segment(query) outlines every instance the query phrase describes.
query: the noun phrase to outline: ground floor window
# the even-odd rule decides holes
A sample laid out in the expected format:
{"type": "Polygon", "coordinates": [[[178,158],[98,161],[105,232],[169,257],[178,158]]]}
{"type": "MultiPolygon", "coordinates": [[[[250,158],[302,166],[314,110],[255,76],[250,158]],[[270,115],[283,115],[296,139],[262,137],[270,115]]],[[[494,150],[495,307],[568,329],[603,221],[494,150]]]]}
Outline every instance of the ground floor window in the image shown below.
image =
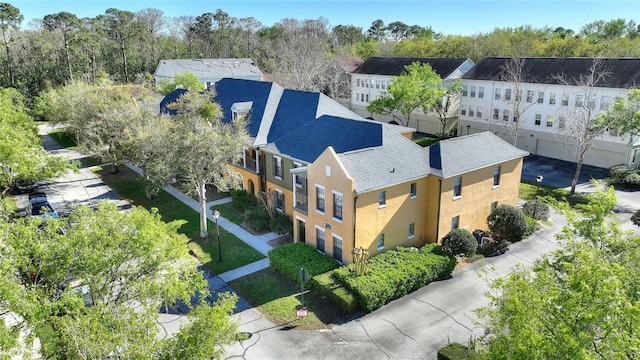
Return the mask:
{"type": "Polygon", "coordinates": [[[333,254],[334,258],[340,262],[342,262],[342,238],[336,235],[333,235],[333,254]]]}
{"type": "Polygon", "coordinates": [[[325,232],[324,230],[320,228],[316,228],[316,234],[317,250],[323,253],[325,252],[325,232]]]}

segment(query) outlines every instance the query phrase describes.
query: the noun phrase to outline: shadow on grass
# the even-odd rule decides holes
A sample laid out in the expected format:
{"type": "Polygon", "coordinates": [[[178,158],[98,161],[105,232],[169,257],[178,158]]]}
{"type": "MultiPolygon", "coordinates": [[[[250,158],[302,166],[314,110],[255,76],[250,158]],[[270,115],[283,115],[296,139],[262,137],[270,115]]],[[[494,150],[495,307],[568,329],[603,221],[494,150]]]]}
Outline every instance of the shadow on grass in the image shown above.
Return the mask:
{"type": "Polygon", "coordinates": [[[99,168],[92,169],[107,184],[121,196],[136,206],[141,206],[147,209],[157,208],[164,221],[185,221],[178,231],[186,236],[191,240],[188,245],[193,254],[210,270],[214,273],[219,274],[265,258],[264,256],[229,232],[220,227],[220,245],[222,257],[222,262],[218,262],[218,248],[216,226],[214,222],[208,220],[208,239],[199,239],[200,229],[199,213],[195,211],[163,190],[150,200],[146,198],[144,187],[141,176],[125,166],[121,166],[116,174],[112,174],[110,167],[105,169],[99,168]]]}
{"type": "Polygon", "coordinates": [[[348,316],[341,314],[337,307],[314,291],[305,288],[304,295],[304,307],[309,310],[309,316],[305,318],[296,318],[296,310],[301,309],[302,305],[301,287],[285,278],[273,270],[269,268],[232,281],[229,283],[241,296],[254,306],[259,308],[265,317],[277,324],[304,329],[319,329],[326,328],[333,324],[340,324],[362,315],[362,313],[348,316]]]}

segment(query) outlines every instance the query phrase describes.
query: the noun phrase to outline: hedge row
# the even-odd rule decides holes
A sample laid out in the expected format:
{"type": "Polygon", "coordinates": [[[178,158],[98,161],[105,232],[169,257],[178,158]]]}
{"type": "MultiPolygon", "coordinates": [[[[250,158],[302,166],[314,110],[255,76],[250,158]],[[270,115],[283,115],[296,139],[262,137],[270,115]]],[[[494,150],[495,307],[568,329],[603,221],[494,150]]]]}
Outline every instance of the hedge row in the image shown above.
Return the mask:
{"type": "Polygon", "coordinates": [[[371,258],[368,261],[366,273],[361,276],[356,275],[353,263],[334,271],[334,276],[338,282],[354,293],[358,298],[360,306],[367,312],[371,312],[389,302],[410,293],[435,280],[449,276],[454,269],[456,264],[455,257],[442,251],[438,244],[430,244],[420,249],[400,247],[371,258]]]}
{"type": "Polygon", "coordinates": [[[320,253],[313,248],[308,246],[304,243],[298,242],[277,247],[268,253],[271,268],[277,271],[290,280],[298,283],[300,282],[299,273],[300,267],[304,267],[310,277],[325,273],[340,266],[338,262],[333,258],[320,253]]]}
{"type": "Polygon", "coordinates": [[[321,295],[334,304],[345,314],[352,314],[359,310],[358,298],[352,294],[349,290],[344,287],[337,282],[332,275],[334,271],[329,271],[329,272],[314,276],[310,282],[311,286],[321,294],[321,295]]]}

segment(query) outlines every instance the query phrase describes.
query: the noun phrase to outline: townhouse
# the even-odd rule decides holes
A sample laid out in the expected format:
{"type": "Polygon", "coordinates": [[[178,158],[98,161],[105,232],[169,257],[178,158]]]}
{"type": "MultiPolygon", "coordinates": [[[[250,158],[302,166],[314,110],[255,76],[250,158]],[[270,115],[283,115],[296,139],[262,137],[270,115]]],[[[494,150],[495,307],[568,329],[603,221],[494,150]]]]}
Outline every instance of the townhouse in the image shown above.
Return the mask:
{"type": "MultiPolygon", "coordinates": [[[[354,70],[351,75],[351,109],[362,117],[383,122],[391,122],[394,117],[387,115],[370,113],[366,108],[372,100],[379,99],[381,95],[386,92],[391,80],[404,72],[406,66],[415,62],[427,64],[440,76],[443,81],[444,86],[449,86],[475,65],[470,59],[462,58],[406,58],[384,57],[373,57],[368,59],[354,70]]],[[[420,132],[432,134],[441,132],[441,125],[437,114],[432,111],[425,114],[420,110],[416,110],[410,118],[408,126],[420,132]]],[[[459,98],[454,98],[447,115],[448,121],[451,125],[447,130],[455,130],[457,126],[457,118],[459,110],[459,98]]]]}
{"type": "Polygon", "coordinates": [[[216,59],[166,59],[160,60],[153,77],[157,86],[161,80],[172,82],[176,74],[181,74],[185,72],[189,72],[195,75],[206,88],[223,78],[232,78],[252,80],[262,80],[263,74],[260,69],[256,66],[253,60],[249,58],[220,58],[216,59]]]}
{"type": "MultiPolygon", "coordinates": [[[[593,119],[612,105],[617,97],[626,96],[629,89],[640,85],[640,59],[634,58],[601,59],[594,75],[600,78],[591,86],[584,86],[594,64],[594,58],[523,58],[521,76],[517,82],[507,71],[513,62],[511,58],[484,58],[462,77],[463,81],[458,133],[462,135],[485,131],[490,131],[529,153],[572,162],[577,162],[577,136],[587,117],[593,119]]],[[[623,163],[637,168],[640,160],[640,139],[636,136],[619,136],[616,128],[609,128],[594,138],[591,148],[587,152],[583,163],[604,168],[623,163]]]]}
{"type": "MultiPolygon", "coordinates": [[[[357,247],[365,247],[371,255],[399,246],[418,246],[438,241],[453,228],[486,229],[486,217],[497,204],[516,205],[523,158],[528,153],[514,147],[490,132],[486,132],[445,140],[424,149],[411,141],[413,129],[364,119],[320,93],[290,90],[269,82],[228,79],[223,79],[215,84],[216,96],[214,100],[222,106],[224,121],[232,121],[241,116],[246,117],[250,140],[246,145],[241,163],[232,165],[242,179],[244,189],[257,196],[270,194],[277,209],[291,216],[294,227],[294,241],[303,242],[347,264],[352,262],[352,250],[357,247]]],[[[163,99],[163,108],[182,94],[185,90],[178,90],[163,99]]]]}

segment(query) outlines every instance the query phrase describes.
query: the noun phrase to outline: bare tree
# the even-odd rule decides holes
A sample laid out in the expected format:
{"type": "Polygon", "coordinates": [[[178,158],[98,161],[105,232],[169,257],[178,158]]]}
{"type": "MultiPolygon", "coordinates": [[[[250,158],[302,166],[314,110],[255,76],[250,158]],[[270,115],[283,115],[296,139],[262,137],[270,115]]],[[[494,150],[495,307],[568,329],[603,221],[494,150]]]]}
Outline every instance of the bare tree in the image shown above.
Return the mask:
{"type": "Polygon", "coordinates": [[[502,73],[501,80],[510,84],[513,86],[513,94],[509,98],[504,100],[509,104],[513,119],[513,123],[506,122],[506,127],[511,129],[513,140],[513,146],[517,146],[518,134],[523,114],[536,103],[533,99],[532,89],[525,92],[524,85],[528,83],[533,83],[536,81],[530,75],[525,67],[525,59],[517,56],[515,56],[499,67],[502,73]]]}
{"type": "Polygon", "coordinates": [[[578,78],[573,78],[569,79],[563,74],[557,74],[554,77],[560,84],[578,89],[576,95],[575,106],[567,106],[563,107],[563,116],[566,122],[566,126],[560,130],[563,137],[568,140],[575,141],[577,158],[576,163],[576,169],[571,185],[570,194],[574,195],[576,186],[584,160],[586,154],[591,147],[595,138],[604,132],[608,125],[608,121],[607,117],[595,117],[596,103],[596,87],[610,76],[611,72],[607,69],[603,68],[604,64],[601,58],[594,58],[592,65],[587,68],[585,73],[581,74],[578,78]]]}
{"type": "Polygon", "coordinates": [[[166,21],[164,17],[164,14],[161,10],[153,8],[147,8],[137,12],[136,17],[143,23],[146,30],[148,34],[150,39],[151,55],[153,61],[156,62],[158,61],[157,56],[157,48],[156,44],[159,35],[165,25],[166,21]]]}

